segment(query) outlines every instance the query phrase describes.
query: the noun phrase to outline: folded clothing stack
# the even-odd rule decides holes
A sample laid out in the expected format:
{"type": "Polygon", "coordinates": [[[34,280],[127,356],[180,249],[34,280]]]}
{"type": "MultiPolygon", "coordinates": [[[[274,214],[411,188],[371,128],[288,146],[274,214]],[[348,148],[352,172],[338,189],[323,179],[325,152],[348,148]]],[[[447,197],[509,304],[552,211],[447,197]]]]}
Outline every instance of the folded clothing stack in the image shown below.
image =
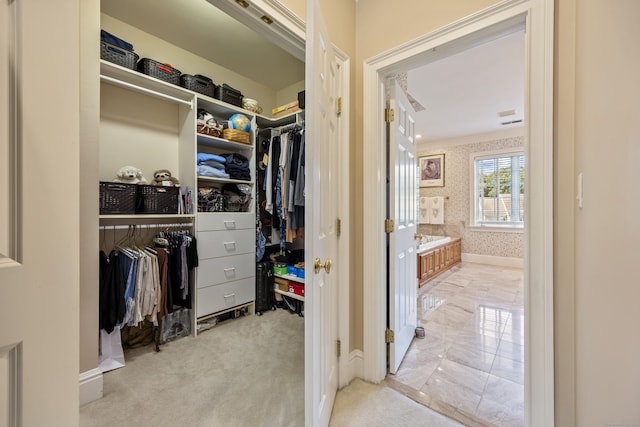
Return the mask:
{"type": "Polygon", "coordinates": [[[230,174],[225,171],[227,159],[225,157],[218,155],[206,153],[197,153],[197,172],[198,176],[212,177],[217,178],[223,178],[227,179],[230,178],[230,174]]]}
{"type": "Polygon", "coordinates": [[[229,154],[221,154],[220,156],[224,157],[226,161],[225,166],[225,170],[227,174],[229,174],[230,178],[239,180],[250,181],[251,179],[251,174],[249,166],[249,162],[248,158],[243,155],[239,153],[231,153],[229,154]]]}

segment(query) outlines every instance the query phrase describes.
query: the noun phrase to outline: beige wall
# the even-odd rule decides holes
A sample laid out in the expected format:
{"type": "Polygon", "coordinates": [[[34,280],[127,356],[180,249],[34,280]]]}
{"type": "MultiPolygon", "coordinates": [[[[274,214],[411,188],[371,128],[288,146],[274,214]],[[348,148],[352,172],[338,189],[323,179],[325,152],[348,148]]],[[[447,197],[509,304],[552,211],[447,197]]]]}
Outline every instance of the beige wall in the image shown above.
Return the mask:
{"type": "Polygon", "coordinates": [[[576,3],[575,144],[575,173],[584,173],[584,208],[576,210],[575,219],[575,311],[576,423],[580,426],[622,425],[640,425],[640,358],[640,308],[640,281],[636,266],[640,257],[640,234],[638,184],[640,180],[640,78],[640,50],[632,47],[640,37],[637,19],[640,15],[640,2],[629,0],[602,1],[596,0],[581,0],[576,3]]]}
{"type": "MultiPolygon", "coordinates": [[[[305,90],[305,82],[301,81],[283,89],[278,91],[276,94],[276,106],[284,105],[290,102],[298,100],[298,92],[305,90]]],[[[272,112],[264,110],[264,114],[269,116],[272,112]]]]}
{"type": "Polygon", "coordinates": [[[81,108],[80,133],[81,137],[80,152],[80,174],[82,178],[80,182],[80,334],[80,373],[88,371],[98,366],[98,317],[99,291],[98,280],[99,270],[96,249],[98,245],[98,197],[96,186],[98,179],[98,133],[100,112],[99,99],[100,84],[99,79],[99,41],[100,22],[99,18],[100,4],[99,0],[80,1],[81,26],[80,85],[81,108]]]}
{"type": "Polygon", "coordinates": [[[575,9],[577,0],[558,0],[556,3],[554,85],[554,142],[554,308],[555,400],[556,405],[555,416],[557,426],[575,426],[575,326],[575,233],[574,226],[575,204],[575,161],[574,156],[575,142],[575,9]]]}

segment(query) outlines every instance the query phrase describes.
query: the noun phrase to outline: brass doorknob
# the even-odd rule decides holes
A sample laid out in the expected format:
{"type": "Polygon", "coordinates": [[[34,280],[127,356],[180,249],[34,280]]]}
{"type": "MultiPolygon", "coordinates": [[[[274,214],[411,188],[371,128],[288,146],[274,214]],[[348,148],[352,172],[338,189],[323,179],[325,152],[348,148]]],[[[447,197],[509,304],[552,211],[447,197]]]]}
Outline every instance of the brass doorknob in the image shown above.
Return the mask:
{"type": "Polygon", "coordinates": [[[319,258],[315,258],[314,263],[314,270],[315,274],[319,273],[320,269],[324,268],[327,274],[330,274],[331,267],[332,263],[330,259],[327,259],[325,263],[321,263],[320,259],[319,258]]]}

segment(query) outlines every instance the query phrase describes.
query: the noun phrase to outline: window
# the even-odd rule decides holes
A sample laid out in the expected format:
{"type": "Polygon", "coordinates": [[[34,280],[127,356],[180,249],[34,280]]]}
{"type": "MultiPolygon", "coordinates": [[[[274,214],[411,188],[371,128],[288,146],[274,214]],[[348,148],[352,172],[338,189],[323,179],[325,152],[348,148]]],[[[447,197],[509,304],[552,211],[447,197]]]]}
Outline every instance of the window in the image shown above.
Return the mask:
{"type": "Polygon", "coordinates": [[[480,227],[501,227],[522,228],[524,224],[524,197],[525,175],[525,157],[523,151],[509,151],[471,154],[473,176],[472,181],[472,225],[480,227]]]}

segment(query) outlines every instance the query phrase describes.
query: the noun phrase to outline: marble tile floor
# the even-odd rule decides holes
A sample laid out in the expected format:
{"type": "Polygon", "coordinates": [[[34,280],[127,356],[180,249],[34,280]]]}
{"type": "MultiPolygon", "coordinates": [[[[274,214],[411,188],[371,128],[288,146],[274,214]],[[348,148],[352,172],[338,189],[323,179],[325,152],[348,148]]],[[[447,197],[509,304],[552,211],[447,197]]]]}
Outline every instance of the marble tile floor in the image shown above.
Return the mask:
{"type": "Polygon", "coordinates": [[[523,271],[519,269],[469,263],[461,263],[418,290],[418,310],[419,324],[425,328],[425,337],[414,340],[396,375],[389,375],[385,381],[386,385],[457,421],[469,426],[499,426],[520,427],[524,425],[524,338],[523,271]]]}

